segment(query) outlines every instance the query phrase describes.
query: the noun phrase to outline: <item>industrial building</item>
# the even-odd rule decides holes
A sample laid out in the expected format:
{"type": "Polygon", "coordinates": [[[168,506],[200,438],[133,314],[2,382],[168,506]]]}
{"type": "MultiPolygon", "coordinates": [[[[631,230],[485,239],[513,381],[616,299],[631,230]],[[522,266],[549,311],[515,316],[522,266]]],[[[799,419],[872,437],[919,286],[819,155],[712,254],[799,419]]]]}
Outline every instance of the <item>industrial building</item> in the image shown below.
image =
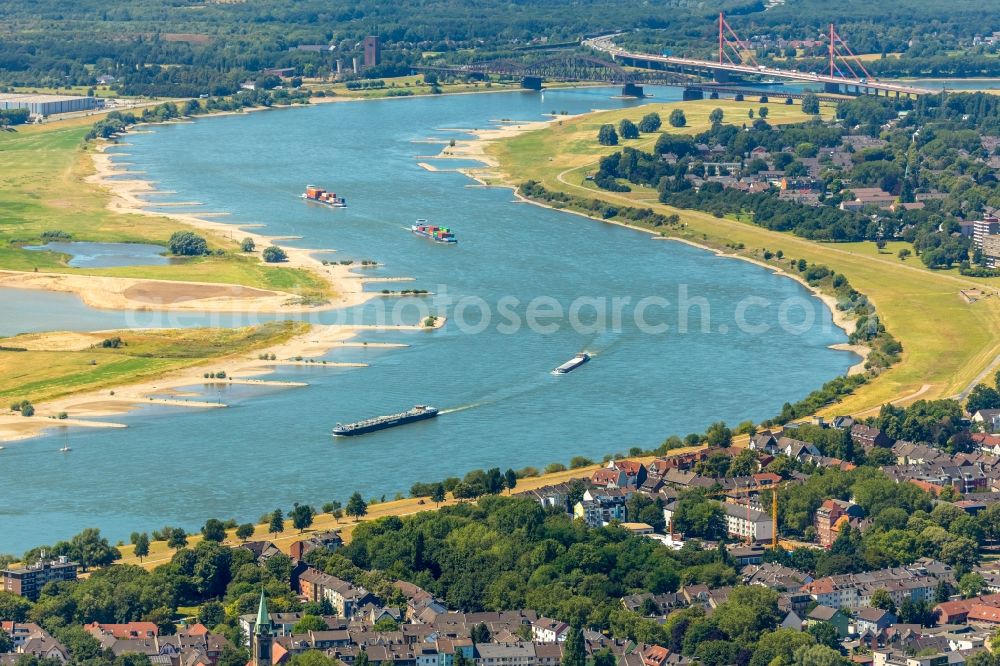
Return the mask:
{"type": "Polygon", "coordinates": [[[0,93],[0,110],[26,108],[35,116],[46,116],[63,113],[86,111],[103,108],[105,100],[93,97],[58,95],[15,93],[0,93]]]}
{"type": "Polygon", "coordinates": [[[364,49],[364,65],[366,68],[376,66],[381,63],[381,49],[380,38],[377,36],[366,36],[363,43],[364,49]]]}

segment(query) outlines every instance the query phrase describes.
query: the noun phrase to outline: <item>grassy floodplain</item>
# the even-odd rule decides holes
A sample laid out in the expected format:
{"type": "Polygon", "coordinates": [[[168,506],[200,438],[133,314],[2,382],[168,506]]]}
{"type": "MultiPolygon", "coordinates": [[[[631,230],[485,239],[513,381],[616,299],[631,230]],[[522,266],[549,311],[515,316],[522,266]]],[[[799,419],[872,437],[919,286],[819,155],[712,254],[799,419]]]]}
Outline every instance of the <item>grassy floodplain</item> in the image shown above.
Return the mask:
{"type": "Polygon", "coordinates": [[[234,233],[235,241],[206,231],[197,231],[208,240],[211,248],[228,250],[226,255],[192,258],[166,266],[142,266],[107,269],[70,268],[64,255],[20,249],[24,245],[42,244],[42,232],[56,230],[68,233],[77,241],[152,243],[165,245],[172,232],[192,230],[190,226],[164,216],[133,215],[109,210],[110,193],[83,180],[94,172],[89,146],[83,145],[83,137],[99,116],[90,116],[38,125],[17,126],[14,131],[0,132],[0,270],[63,272],[79,275],[101,275],[136,278],[237,284],[250,287],[288,291],[296,289],[316,296],[326,293],[326,284],[307,270],[265,265],[258,258],[239,254],[237,245],[240,237],[234,233]]]}
{"type": "Polygon", "coordinates": [[[172,371],[246,354],[251,351],[279,344],[306,331],[310,325],[302,322],[273,322],[257,326],[232,329],[199,328],[195,329],[131,330],[84,334],[56,333],[27,334],[0,339],[0,399],[8,402],[29,398],[34,402],[48,401],[76,393],[140,382],[172,371]],[[101,342],[119,336],[125,344],[117,348],[104,348],[101,342]]]}
{"type": "MultiPolygon", "coordinates": [[[[585,176],[596,169],[599,158],[628,146],[649,150],[659,133],[647,134],[613,147],[600,146],[595,139],[599,126],[608,122],[616,125],[624,117],[637,122],[646,112],[657,111],[665,121],[662,130],[694,134],[709,128],[708,115],[714,108],[723,108],[726,122],[746,123],[749,109],[758,110],[762,105],[755,101],[704,100],[700,101],[649,105],[638,108],[588,114],[491,144],[486,150],[499,162],[497,181],[512,185],[535,179],[549,189],[599,199],[621,205],[648,206],[662,213],[678,213],[686,227],[668,234],[733,253],[731,246],[742,243],[746,248],[734,253],[747,256],[761,249],[782,250],[785,257],[823,264],[845,275],[854,287],[871,298],[888,330],[899,339],[904,349],[901,362],[841,402],[826,409],[823,413],[862,413],[886,402],[949,397],[960,394],[1000,357],[1000,297],[996,291],[997,281],[966,278],[953,271],[930,271],[915,256],[903,261],[887,249],[880,254],[872,243],[820,243],[758,227],[748,222],[659,204],[655,190],[639,187],[625,194],[598,190],[585,176]],[[670,128],[665,120],[674,108],[682,108],[687,116],[686,128],[670,128]],[[985,289],[989,295],[971,302],[960,294],[962,289],[985,289]]],[[[786,106],[780,98],[772,96],[767,121],[773,124],[799,122],[807,118],[798,105],[786,106]]],[[[832,108],[823,106],[823,117],[832,116],[832,108]]]]}

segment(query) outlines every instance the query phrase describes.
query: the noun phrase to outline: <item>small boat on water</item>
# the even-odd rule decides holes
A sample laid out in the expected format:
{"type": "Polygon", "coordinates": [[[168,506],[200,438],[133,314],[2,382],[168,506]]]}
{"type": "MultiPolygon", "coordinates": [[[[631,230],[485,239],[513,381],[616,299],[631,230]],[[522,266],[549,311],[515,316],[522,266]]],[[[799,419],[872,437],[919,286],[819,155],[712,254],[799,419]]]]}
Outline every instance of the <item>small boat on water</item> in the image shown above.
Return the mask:
{"type": "Polygon", "coordinates": [[[63,452],[63,453],[72,451],[72,448],[68,446],[65,446],[58,450],[61,452],[63,452]]]}
{"type": "Polygon", "coordinates": [[[338,197],[337,194],[312,185],[308,185],[304,193],[302,193],[301,198],[330,206],[330,207],[341,208],[347,207],[347,203],[345,197],[338,197]]]}
{"type": "Polygon", "coordinates": [[[411,226],[411,232],[419,236],[430,239],[436,242],[447,243],[457,243],[457,239],[452,231],[445,227],[440,227],[428,224],[426,219],[418,219],[415,224],[411,226]]]}
{"type": "Polygon", "coordinates": [[[372,418],[353,423],[343,424],[339,423],[333,428],[332,433],[334,437],[353,436],[363,434],[436,417],[440,409],[425,405],[416,405],[413,409],[400,413],[372,418]]]}
{"type": "Polygon", "coordinates": [[[591,359],[590,355],[585,352],[577,354],[574,358],[564,363],[551,371],[553,375],[564,375],[576,369],[591,359]]]}

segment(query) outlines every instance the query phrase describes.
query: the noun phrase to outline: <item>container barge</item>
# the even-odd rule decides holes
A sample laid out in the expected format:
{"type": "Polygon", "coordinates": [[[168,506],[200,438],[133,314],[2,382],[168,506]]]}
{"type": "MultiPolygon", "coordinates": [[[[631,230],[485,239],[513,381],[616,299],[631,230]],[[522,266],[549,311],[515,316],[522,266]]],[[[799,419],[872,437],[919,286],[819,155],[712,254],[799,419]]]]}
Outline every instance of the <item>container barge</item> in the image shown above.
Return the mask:
{"type": "Polygon", "coordinates": [[[450,229],[427,224],[427,220],[418,219],[415,224],[411,226],[411,232],[419,236],[443,243],[457,243],[457,239],[454,234],[450,229]]]}
{"type": "Polygon", "coordinates": [[[372,418],[352,423],[344,424],[338,423],[332,430],[333,436],[338,437],[359,435],[436,417],[440,410],[436,408],[424,405],[416,405],[413,409],[400,413],[372,418]]]}
{"type": "Polygon", "coordinates": [[[588,353],[583,352],[578,354],[572,359],[555,368],[552,372],[553,375],[564,375],[576,369],[585,363],[589,361],[591,357],[588,353]]]}
{"type": "Polygon", "coordinates": [[[339,197],[334,193],[312,185],[308,185],[304,193],[302,193],[301,198],[323,204],[333,207],[340,208],[346,207],[347,203],[345,197],[339,197]]]}

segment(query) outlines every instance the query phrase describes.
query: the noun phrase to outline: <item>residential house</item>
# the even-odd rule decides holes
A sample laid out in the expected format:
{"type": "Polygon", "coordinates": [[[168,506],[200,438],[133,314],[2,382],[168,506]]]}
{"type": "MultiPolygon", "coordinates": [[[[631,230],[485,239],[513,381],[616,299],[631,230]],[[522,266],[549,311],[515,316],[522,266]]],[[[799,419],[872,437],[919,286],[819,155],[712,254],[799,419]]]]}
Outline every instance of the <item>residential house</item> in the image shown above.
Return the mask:
{"type": "Polygon", "coordinates": [[[882,209],[886,209],[890,208],[896,199],[895,195],[884,191],[879,188],[851,188],[850,190],[854,195],[854,200],[844,200],[840,205],[841,210],[850,211],[859,211],[868,206],[874,206],[882,209]]]}
{"type": "Polygon", "coordinates": [[[589,482],[596,487],[607,488],[624,488],[627,484],[627,478],[624,472],[615,468],[609,467],[596,470],[592,475],[589,482]]]}
{"type": "Polygon", "coordinates": [[[742,506],[725,502],[723,506],[728,534],[732,537],[753,542],[771,541],[773,533],[773,527],[771,517],[766,512],[746,506],[742,506]]]}
{"type": "Polygon", "coordinates": [[[565,641],[569,631],[570,627],[567,623],[549,618],[541,617],[532,624],[532,636],[535,641],[542,643],[555,643],[565,641]]]}
{"type": "Polygon", "coordinates": [[[794,459],[799,460],[808,455],[815,456],[822,456],[822,452],[817,447],[811,443],[799,440],[789,437],[781,436],[777,442],[777,452],[794,459]]]}
{"type": "MultiPolygon", "coordinates": [[[[759,585],[773,589],[780,592],[791,591],[797,592],[804,584],[812,582],[813,578],[807,573],[776,563],[749,564],[740,570],[742,582],[747,585],[759,585]]],[[[813,599],[807,595],[801,595],[807,597],[804,601],[804,605],[808,605],[813,599]]]]}
{"type": "Polygon", "coordinates": [[[536,489],[521,491],[513,494],[522,497],[527,497],[538,501],[544,509],[555,508],[567,513],[571,513],[572,509],[569,505],[569,498],[573,490],[571,483],[561,483],[541,487],[536,489]]]}
{"type": "Polygon", "coordinates": [[[849,627],[850,621],[848,617],[838,608],[823,605],[819,605],[807,614],[805,621],[808,626],[823,623],[831,625],[837,632],[838,638],[843,638],[849,635],[849,627]]]}
{"type": "Polygon", "coordinates": [[[770,430],[763,430],[751,436],[748,446],[751,450],[763,451],[773,455],[778,451],[777,446],[778,440],[770,430]]]}
{"type": "Polygon", "coordinates": [[[666,647],[655,645],[650,645],[640,652],[642,659],[643,666],[666,666],[670,655],[670,650],[666,647]]]}
{"type": "Polygon", "coordinates": [[[483,643],[475,645],[476,655],[475,661],[478,666],[535,666],[535,655],[534,646],[530,643],[521,643],[503,645],[492,643],[483,643]]]}
{"type": "Polygon", "coordinates": [[[837,608],[854,608],[871,605],[871,597],[877,590],[886,590],[898,608],[906,599],[916,603],[932,599],[939,581],[954,582],[954,575],[949,566],[930,560],[922,559],[907,567],[891,568],[857,574],[846,574],[820,578],[804,585],[802,591],[809,594],[820,604],[837,608]]]}
{"type": "Polygon", "coordinates": [[[93,622],[82,627],[88,632],[98,638],[102,636],[112,636],[117,639],[153,638],[159,634],[158,626],[154,623],[150,622],[133,622],[122,624],[102,624],[97,622],[93,622]]]}
{"type": "Polygon", "coordinates": [[[588,489],[581,500],[574,506],[573,517],[581,519],[590,527],[601,527],[613,521],[625,522],[627,515],[626,502],[628,495],[620,489],[588,489]]]}
{"type": "Polygon", "coordinates": [[[307,539],[297,541],[291,544],[289,554],[293,559],[300,560],[308,553],[314,550],[320,550],[325,549],[332,550],[336,550],[343,545],[343,541],[338,530],[330,530],[315,533],[307,539]]]}
{"type": "Polygon", "coordinates": [[[624,474],[626,485],[635,488],[642,486],[647,477],[647,468],[643,464],[636,461],[628,460],[613,460],[608,463],[607,468],[618,470],[624,474]]]}
{"type": "Polygon", "coordinates": [[[38,637],[48,636],[48,633],[38,625],[34,623],[7,621],[0,621],[0,630],[4,631],[12,641],[15,652],[25,643],[31,638],[38,637]]]}
{"type": "Polygon", "coordinates": [[[862,607],[857,610],[855,614],[855,633],[862,635],[869,634],[876,636],[880,634],[883,630],[896,623],[897,619],[895,615],[886,610],[868,607],[862,607]]]}
{"type": "Polygon", "coordinates": [[[250,551],[254,556],[258,564],[262,565],[273,556],[281,554],[281,551],[272,543],[268,541],[247,541],[236,547],[238,548],[250,551]]]}
{"type": "Polygon", "coordinates": [[[965,656],[960,652],[939,652],[922,656],[913,656],[907,652],[889,649],[875,650],[873,654],[873,666],[963,666],[965,662],[965,656]]]}
{"type": "Polygon", "coordinates": [[[1000,431],[1000,409],[982,409],[975,412],[971,419],[973,423],[981,424],[984,430],[988,433],[995,433],[1000,431]]]}
{"type": "Polygon", "coordinates": [[[817,533],[817,539],[820,545],[825,548],[830,548],[836,539],[844,522],[848,522],[852,518],[860,517],[863,513],[860,507],[852,502],[834,499],[829,499],[824,501],[820,508],[816,512],[813,523],[817,533]]]}
{"type": "Polygon", "coordinates": [[[858,423],[855,423],[850,430],[851,437],[854,443],[861,446],[866,450],[876,447],[890,447],[893,442],[884,432],[877,428],[858,423]]]}
{"type": "Polygon", "coordinates": [[[48,634],[46,634],[34,636],[25,641],[20,647],[16,648],[17,653],[21,655],[30,655],[42,659],[44,658],[56,660],[61,663],[67,663],[71,657],[65,646],[48,634]]]}
{"type": "Polygon", "coordinates": [[[969,613],[973,606],[979,605],[1000,608],[1000,594],[995,593],[971,598],[939,603],[933,609],[938,615],[938,623],[943,624],[967,624],[969,613]]]}

